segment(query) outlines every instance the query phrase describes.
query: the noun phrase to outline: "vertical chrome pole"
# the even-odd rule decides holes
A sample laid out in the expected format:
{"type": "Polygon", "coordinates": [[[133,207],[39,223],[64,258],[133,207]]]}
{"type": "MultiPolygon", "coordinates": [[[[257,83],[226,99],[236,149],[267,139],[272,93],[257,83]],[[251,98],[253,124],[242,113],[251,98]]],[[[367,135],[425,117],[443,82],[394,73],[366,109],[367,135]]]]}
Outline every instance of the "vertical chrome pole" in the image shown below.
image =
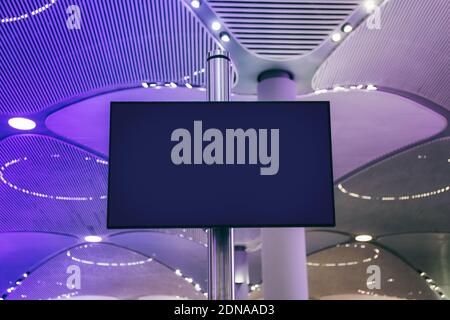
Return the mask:
{"type": "MultiPolygon", "coordinates": [[[[234,300],[234,252],[233,229],[224,227],[217,227],[208,229],[208,276],[208,298],[211,300],[234,300]]],[[[207,64],[207,97],[209,101],[230,101],[230,60],[228,52],[221,50],[215,50],[208,53],[207,64]]]]}

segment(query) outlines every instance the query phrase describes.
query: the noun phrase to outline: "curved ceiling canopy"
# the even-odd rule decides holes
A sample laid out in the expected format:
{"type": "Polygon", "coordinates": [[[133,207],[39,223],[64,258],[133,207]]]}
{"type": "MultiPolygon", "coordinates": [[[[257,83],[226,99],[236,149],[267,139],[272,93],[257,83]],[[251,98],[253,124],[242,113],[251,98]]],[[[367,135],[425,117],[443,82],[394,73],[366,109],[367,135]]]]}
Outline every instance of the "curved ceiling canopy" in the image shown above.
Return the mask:
{"type": "Polygon", "coordinates": [[[450,138],[443,138],[397,154],[363,170],[357,174],[340,182],[335,189],[335,201],[337,213],[337,229],[354,234],[369,234],[377,236],[408,232],[450,232],[450,223],[448,205],[450,198],[450,157],[449,152],[450,138]]]}
{"type": "MultiPolygon", "coordinates": [[[[446,0],[423,1],[417,0],[376,1],[381,7],[381,29],[369,29],[365,23],[368,13],[360,0],[333,1],[205,0],[197,10],[184,0],[137,0],[83,1],[80,6],[81,30],[68,27],[70,0],[1,1],[0,8],[0,231],[1,242],[0,257],[18,257],[1,266],[0,292],[4,291],[28,270],[36,271],[8,294],[8,299],[88,297],[133,298],[175,297],[204,298],[185,277],[205,287],[205,232],[201,230],[172,230],[164,233],[125,232],[113,235],[105,226],[106,213],[108,105],[110,101],[205,100],[204,84],[206,53],[221,46],[230,51],[239,76],[235,92],[255,94],[257,77],[262,71],[273,68],[287,69],[294,74],[300,93],[310,93],[317,88],[317,94],[299,97],[300,100],[330,100],[333,130],[334,174],[339,183],[336,187],[337,228],[330,232],[311,230],[308,234],[310,263],[311,284],[315,297],[372,296],[364,290],[365,268],[348,266],[338,271],[320,264],[336,264],[363,259],[368,251],[380,250],[392,282],[385,283],[384,298],[437,298],[413,268],[388,253],[393,253],[415,267],[429,272],[448,294],[448,267],[446,263],[450,227],[448,216],[450,185],[447,123],[450,107],[448,72],[450,61],[449,32],[450,3],[446,0]],[[64,286],[67,276],[65,267],[77,262],[89,276],[83,290],[74,294],[64,286]],[[371,234],[382,247],[333,247],[337,243],[347,242],[358,233],[371,234]],[[7,124],[11,117],[27,118],[37,123],[31,132],[17,131],[7,124]],[[112,265],[149,259],[155,257],[149,264],[127,265],[125,273],[112,265]],[[87,235],[102,236],[104,243],[79,245],[87,235]],[[406,97],[410,93],[423,100],[400,98],[402,92],[406,97]],[[219,31],[210,28],[215,19],[221,24],[219,31]],[[344,34],[342,27],[349,22],[353,30],[344,34]],[[220,39],[221,32],[229,33],[229,43],[220,39]],[[332,41],[333,33],[340,33],[340,41],[332,41]],[[397,235],[403,232],[427,232],[423,234],[397,235]],[[177,265],[178,254],[187,258],[177,265]],[[164,87],[173,81],[178,88],[164,87]],[[442,251],[433,252],[435,242],[442,251]],[[432,260],[436,255],[440,259],[438,265],[432,260]]],[[[251,257],[252,281],[260,281],[261,267],[257,243],[251,257]]],[[[242,243],[258,241],[258,234],[246,231],[238,237],[242,243]]],[[[254,96],[235,96],[235,100],[255,100],[254,96]]]]}
{"type": "Polygon", "coordinates": [[[203,293],[199,290],[193,284],[178,276],[170,269],[163,265],[155,259],[109,244],[84,244],[64,251],[31,273],[26,280],[9,293],[8,298],[13,300],[65,299],[78,296],[109,296],[120,299],[134,299],[142,296],[157,295],[178,296],[193,299],[204,299],[203,293]],[[69,274],[76,274],[80,276],[79,281],[68,277],[68,270],[72,270],[69,274]],[[75,264],[76,273],[71,269],[75,264]]]}
{"type": "Polygon", "coordinates": [[[381,86],[394,88],[415,94],[426,98],[450,110],[450,81],[448,81],[448,71],[450,67],[450,35],[448,28],[450,21],[450,3],[446,0],[423,1],[419,0],[397,0],[389,1],[381,8],[379,29],[370,29],[363,25],[357,28],[334,52],[322,65],[315,76],[313,82],[313,89],[331,88],[337,85],[343,85],[357,83],[370,83],[381,86]]]}
{"type": "Polygon", "coordinates": [[[400,234],[383,237],[378,240],[382,245],[387,247],[396,252],[410,264],[415,266],[420,271],[422,276],[436,292],[440,292],[440,295],[450,296],[450,241],[450,234],[430,233],[410,233],[406,234],[400,234]]]}
{"type": "MultiPolygon", "coordinates": [[[[421,105],[411,100],[392,94],[379,91],[356,90],[323,93],[319,95],[299,96],[298,99],[303,101],[316,100],[327,100],[331,102],[334,174],[336,179],[379,157],[437,134],[448,126],[445,118],[421,105]],[[384,139],[387,135],[391,139],[384,139]]],[[[46,124],[49,129],[58,135],[90,148],[101,154],[107,156],[108,152],[109,128],[109,105],[111,101],[185,101],[204,100],[204,92],[182,88],[172,89],[168,88],[154,89],[139,88],[119,91],[98,96],[78,102],[52,114],[46,119],[46,124]]],[[[234,95],[232,100],[255,100],[253,96],[242,96],[234,95]]]]}
{"type": "Polygon", "coordinates": [[[45,261],[56,253],[75,245],[77,241],[76,237],[59,234],[28,232],[14,232],[8,233],[2,232],[0,235],[0,259],[1,263],[0,270],[0,294],[8,288],[15,284],[15,281],[20,278],[23,278],[25,273],[35,269],[43,261],[45,261]]]}
{"type": "Polygon", "coordinates": [[[438,295],[434,292],[420,275],[403,261],[388,251],[371,244],[347,243],[319,252],[308,257],[308,268],[309,286],[312,298],[319,298],[347,294],[356,295],[360,298],[366,297],[375,298],[418,299],[439,299],[438,295]],[[367,284],[373,271],[368,272],[368,266],[378,266],[380,270],[380,289],[370,289],[367,284]]]}

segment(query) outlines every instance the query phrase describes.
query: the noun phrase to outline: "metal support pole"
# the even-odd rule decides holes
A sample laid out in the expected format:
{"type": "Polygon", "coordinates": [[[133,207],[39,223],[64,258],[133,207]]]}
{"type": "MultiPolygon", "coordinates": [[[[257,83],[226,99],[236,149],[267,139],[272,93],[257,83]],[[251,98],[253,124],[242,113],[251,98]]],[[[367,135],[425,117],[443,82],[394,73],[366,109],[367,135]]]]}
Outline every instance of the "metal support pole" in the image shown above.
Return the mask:
{"type": "MultiPolygon", "coordinates": [[[[224,227],[216,227],[208,230],[208,269],[209,275],[208,280],[208,298],[211,300],[234,300],[234,252],[233,229],[224,227]]],[[[207,64],[207,97],[209,101],[229,101],[230,97],[230,60],[228,52],[221,50],[215,50],[208,53],[207,64]]]]}

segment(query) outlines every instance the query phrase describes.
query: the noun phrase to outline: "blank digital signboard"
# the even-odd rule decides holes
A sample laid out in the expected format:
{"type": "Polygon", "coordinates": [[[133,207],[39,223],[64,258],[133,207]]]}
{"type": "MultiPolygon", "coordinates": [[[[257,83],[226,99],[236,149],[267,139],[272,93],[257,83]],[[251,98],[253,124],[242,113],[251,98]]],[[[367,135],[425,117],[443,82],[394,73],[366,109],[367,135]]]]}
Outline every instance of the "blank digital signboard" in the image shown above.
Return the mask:
{"type": "Polygon", "coordinates": [[[157,102],[139,103],[111,102],[108,208],[108,228],[212,227],[329,226],[334,226],[334,211],[329,102],[157,102]]]}

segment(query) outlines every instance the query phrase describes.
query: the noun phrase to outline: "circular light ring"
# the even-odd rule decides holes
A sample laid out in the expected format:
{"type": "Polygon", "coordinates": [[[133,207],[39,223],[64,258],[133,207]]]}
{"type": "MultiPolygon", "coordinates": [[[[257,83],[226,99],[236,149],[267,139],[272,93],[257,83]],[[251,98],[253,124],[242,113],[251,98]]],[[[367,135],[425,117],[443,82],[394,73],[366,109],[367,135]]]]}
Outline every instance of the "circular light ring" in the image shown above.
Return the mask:
{"type": "MultiPolygon", "coordinates": [[[[77,257],[72,254],[71,250],[68,250],[66,254],[71,260],[81,264],[92,265],[103,267],[119,267],[136,266],[145,264],[150,262],[154,260],[150,258],[143,260],[132,261],[124,262],[109,262],[93,261],[89,260],[81,259],[77,257]]],[[[86,248],[90,246],[86,245],[85,246],[79,247],[74,250],[79,250],[82,248],[86,248]]]]}
{"type": "Polygon", "coordinates": [[[348,190],[340,183],[338,186],[339,191],[351,197],[367,200],[391,201],[397,201],[414,200],[426,198],[444,193],[450,191],[450,185],[444,186],[438,189],[418,194],[402,195],[398,196],[388,195],[381,196],[363,195],[348,190]]]}
{"type": "Polygon", "coordinates": [[[19,130],[24,130],[24,131],[28,130],[32,130],[36,127],[36,123],[33,120],[21,117],[13,117],[15,118],[11,118],[8,120],[8,124],[13,128],[19,130]]]}
{"type": "MultiPolygon", "coordinates": [[[[81,264],[92,265],[103,267],[118,267],[137,266],[146,264],[154,260],[150,258],[143,260],[123,262],[103,262],[81,259],[77,257],[72,254],[71,250],[66,251],[66,256],[70,258],[71,260],[81,264]]],[[[194,290],[205,295],[205,293],[201,288],[200,284],[194,282],[193,278],[189,277],[184,277],[184,280],[193,286],[194,290]]],[[[75,248],[74,251],[81,250],[92,247],[94,246],[90,244],[86,244],[75,248]]],[[[178,269],[174,270],[175,274],[179,277],[183,277],[183,273],[178,269]]]]}
{"type": "MultiPolygon", "coordinates": [[[[21,162],[30,161],[28,157],[24,157],[20,158],[14,159],[4,164],[0,168],[0,181],[12,189],[36,197],[54,200],[67,201],[82,201],[103,200],[107,199],[107,195],[95,196],[78,196],[54,195],[42,193],[26,189],[16,185],[12,183],[6,179],[5,174],[8,168],[21,162]]],[[[94,158],[97,164],[102,165],[108,165],[107,161],[96,158],[94,158]]],[[[59,155],[50,155],[50,159],[59,158],[59,155]]],[[[84,160],[91,160],[93,159],[85,156],[84,160]]]]}
{"type": "MultiPolygon", "coordinates": [[[[359,261],[338,262],[332,263],[321,263],[307,262],[307,265],[311,267],[342,267],[351,266],[368,263],[372,262],[377,259],[378,259],[380,252],[379,248],[374,248],[373,250],[374,254],[371,256],[359,261]]],[[[335,246],[337,247],[354,248],[366,249],[366,246],[362,244],[356,244],[352,245],[348,244],[342,245],[339,244],[335,246]]]]}

